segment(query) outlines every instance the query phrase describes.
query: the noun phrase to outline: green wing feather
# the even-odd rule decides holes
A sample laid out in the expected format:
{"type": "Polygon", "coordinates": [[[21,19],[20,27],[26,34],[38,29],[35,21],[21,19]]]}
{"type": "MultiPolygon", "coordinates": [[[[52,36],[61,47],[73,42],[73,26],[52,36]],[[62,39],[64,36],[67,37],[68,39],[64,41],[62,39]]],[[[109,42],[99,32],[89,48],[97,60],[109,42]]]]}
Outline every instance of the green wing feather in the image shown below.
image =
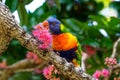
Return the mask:
{"type": "Polygon", "coordinates": [[[77,63],[80,64],[81,64],[81,60],[82,52],[80,43],[78,41],[78,45],[77,56],[77,63]]]}

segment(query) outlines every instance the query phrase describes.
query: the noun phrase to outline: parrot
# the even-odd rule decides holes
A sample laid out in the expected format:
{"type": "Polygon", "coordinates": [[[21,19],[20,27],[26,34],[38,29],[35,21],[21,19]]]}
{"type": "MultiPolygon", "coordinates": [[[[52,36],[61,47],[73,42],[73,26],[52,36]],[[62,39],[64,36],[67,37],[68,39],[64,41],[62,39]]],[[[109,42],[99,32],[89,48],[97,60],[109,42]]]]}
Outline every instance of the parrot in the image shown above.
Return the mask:
{"type": "Polygon", "coordinates": [[[81,62],[81,48],[80,43],[79,43],[77,38],[75,37],[77,36],[75,36],[66,30],[65,26],[61,23],[61,21],[56,18],[52,17],[50,17],[45,21],[43,22],[48,24],[44,27],[48,26],[46,27],[49,28],[50,31],[52,35],[52,46],[53,50],[57,53],[58,52],[60,57],[64,58],[69,62],[73,63],[76,67],[80,66],[81,62]]]}

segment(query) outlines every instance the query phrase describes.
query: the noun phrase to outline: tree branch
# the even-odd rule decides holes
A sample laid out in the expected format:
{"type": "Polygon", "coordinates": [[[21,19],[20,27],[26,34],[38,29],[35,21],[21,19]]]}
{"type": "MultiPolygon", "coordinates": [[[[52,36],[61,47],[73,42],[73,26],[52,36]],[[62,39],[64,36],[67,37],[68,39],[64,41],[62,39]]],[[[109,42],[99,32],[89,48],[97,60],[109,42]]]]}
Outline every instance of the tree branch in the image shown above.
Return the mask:
{"type": "Polygon", "coordinates": [[[43,60],[42,64],[36,64],[34,60],[27,59],[23,59],[23,60],[17,62],[12,65],[9,66],[5,69],[1,71],[0,76],[0,80],[8,80],[8,78],[12,75],[17,72],[23,71],[24,69],[24,73],[27,69],[27,71],[30,70],[30,71],[33,70],[31,71],[35,70],[35,68],[43,68],[48,64],[44,61],[43,60]],[[36,66],[37,66],[38,67],[36,67],[36,66]]]}
{"type": "MultiPolygon", "coordinates": [[[[111,57],[112,58],[116,58],[116,55],[120,52],[117,51],[119,42],[120,42],[120,36],[115,42],[113,47],[113,51],[111,57]]],[[[111,73],[118,72],[119,71],[120,65],[120,64],[115,64],[117,65],[112,65],[112,67],[110,66],[108,66],[110,73],[111,76],[113,74],[111,73]]],[[[106,78],[108,79],[107,80],[111,77],[110,76],[106,78]]]]}
{"type": "Polygon", "coordinates": [[[25,47],[29,50],[35,53],[42,59],[55,65],[58,70],[59,71],[65,76],[69,77],[72,80],[92,80],[93,78],[93,77],[83,72],[81,68],[77,68],[71,63],[69,63],[64,59],[56,55],[55,54],[54,52],[47,50],[42,50],[38,48],[38,45],[41,43],[39,42],[35,39],[31,35],[27,33],[22,29],[14,18],[13,16],[7,7],[1,3],[0,4],[0,32],[1,32],[0,34],[3,35],[4,35],[0,41],[0,45],[1,43],[0,47],[2,47],[0,51],[0,52],[4,52],[2,51],[5,50],[8,45],[8,41],[9,43],[11,39],[14,38],[18,40],[21,44],[21,45],[25,47]],[[4,46],[2,43],[4,40],[4,46]]]}
{"type": "Polygon", "coordinates": [[[120,36],[117,40],[117,42],[116,40],[113,47],[113,51],[111,57],[114,58],[115,58],[118,52],[117,51],[117,47],[120,41],[120,36]]]}

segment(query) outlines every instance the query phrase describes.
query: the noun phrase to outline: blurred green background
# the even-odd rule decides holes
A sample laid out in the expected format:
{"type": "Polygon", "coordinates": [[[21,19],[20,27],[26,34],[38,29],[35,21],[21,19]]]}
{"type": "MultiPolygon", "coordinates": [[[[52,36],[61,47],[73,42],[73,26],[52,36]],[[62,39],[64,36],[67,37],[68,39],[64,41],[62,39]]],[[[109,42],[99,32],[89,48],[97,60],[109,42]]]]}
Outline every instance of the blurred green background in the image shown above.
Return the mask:
{"type": "MultiPolygon", "coordinates": [[[[33,26],[43,21],[49,17],[50,16],[55,16],[60,20],[61,20],[64,25],[66,26],[67,30],[74,34],[78,39],[82,46],[87,45],[94,47],[96,50],[95,54],[88,59],[87,62],[87,73],[91,74],[91,75],[98,69],[107,68],[105,64],[104,66],[104,58],[111,55],[114,42],[117,40],[120,35],[120,6],[119,8],[120,3],[119,0],[118,1],[110,0],[46,0],[43,4],[43,5],[38,7],[35,11],[31,12],[32,11],[27,10],[25,6],[28,5],[33,1],[35,0],[6,0],[5,3],[10,9],[13,14],[16,10],[18,13],[18,15],[20,20],[20,24],[27,32],[31,34],[31,30],[33,29],[33,26]],[[97,64],[97,68],[96,66],[97,64]]],[[[9,46],[9,47],[0,57],[1,62],[4,58],[7,61],[8,65],[15,63],[15,62],[25,58],[26,52],[27,50],[23,47],[21,46],[17,40],[13,40],[9,46]]],[[[17,74],[10,78],[9,80],[44,80],[42,76],[43,75],[36,75],[32,73],[17,73],[17,74]]],[[[120,56],[117,57],[118,61],[119,63],[120,61],[120,56]]],[[[84,51],[84,47],[82,47],[83,49],[84,51]]],[[[42,1],[40,0],[39,0],[37,1],[42,1]]],[[[112,80],[112,76],[111,79],[112,80]]]]}

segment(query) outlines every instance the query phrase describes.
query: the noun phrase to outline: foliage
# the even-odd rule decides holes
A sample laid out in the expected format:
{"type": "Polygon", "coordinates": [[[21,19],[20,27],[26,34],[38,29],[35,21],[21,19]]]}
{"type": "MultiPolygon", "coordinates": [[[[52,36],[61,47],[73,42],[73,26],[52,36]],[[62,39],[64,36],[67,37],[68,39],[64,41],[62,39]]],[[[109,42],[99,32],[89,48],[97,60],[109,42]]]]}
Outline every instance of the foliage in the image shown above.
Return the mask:
{"type": "MultiPolygon", "coordinates": [[[[27,32],[31,33],[33,26],[43,21],[50,16],[55,16],[62,21],[62,23],[66,26],[67,30],[76,35],[82,46],[87,45],[89,45],[96,48],[96,53],[95,55],[90,57],[87,61],[88,64],[87,71],[89,74],[93,74],[94,73],[96,69],[102,69],[104,66],[106,69],[106,65],[104,65],[104,61],[105,57],[110,56],[112,52],[113,44],[116,41],[120,34],[120,20],[119,18],[111,17],[109,19],[99,14],[99,11],[103,9],[104,5],[103,1],[99,2],[96,0],[55,0],[55,3],[54,1],[50,4],[49,0],[45,2],[42,6],[38,7],[34,12],[27,11],[25,7],[25,5],[29,4],[34,0],[6,0],[5,4],[10,8],[11,12],[13,12],[16,10],[17,10],[19,15],[20,21],[20,25],[24,27],[26,27],[27,32]],[[106,31],[107,35],[108,36],[106,36],[99,31],[103,30],[106,31]],[[98,65],[98,67],[95,66],[98,65]]],[[[6,60],[9,65],[24,58],[25,58],[26,52],[27,50],[21,46],[20,45],[16,40],[13,40],[10,45],[6,52],[4,52],[0,58],[1,62],[3,59],[7,59],[6,60]]],[[[14,77],[9,79],[10,80],[14,80],[12,79],[19,80],[23,80],[20,78],[24,78],[24,80],[42,80],[44,76],[40,75],[36,75],[31,73],[24,73],[24,75],[21,73],[17,73],[14,77]]],[[[119,2],[111,2],[110,5],[110,7],[114,7],[118,12],[119,15],[120,11],[119,2]]],[[[118,56],[118,60],[120,57],[120,56],[118,56]]],[[[83,49],[84,51],[84,47],[82,47],[83,49]]]]}

